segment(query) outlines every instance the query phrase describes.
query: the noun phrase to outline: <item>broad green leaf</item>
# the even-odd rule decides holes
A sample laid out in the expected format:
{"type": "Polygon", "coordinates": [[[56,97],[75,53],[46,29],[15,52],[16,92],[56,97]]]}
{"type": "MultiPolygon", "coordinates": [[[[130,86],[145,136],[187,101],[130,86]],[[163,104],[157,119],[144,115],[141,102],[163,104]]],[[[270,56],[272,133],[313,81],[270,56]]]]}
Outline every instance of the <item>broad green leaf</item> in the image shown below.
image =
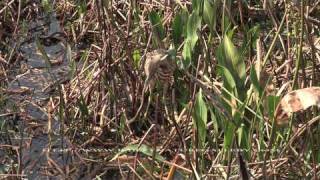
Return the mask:
{"type": "Polygon", "coordinates": [[[209,108],[209,110],[211,118],[213,124],[212,125],[213,127],[213,131],[215,135],[218,135],[219,131],[218,131],[219,129],[219,125],[220,127],[222,123],[218,121],[218,118],[217,118],[215,113],[213,109],[211,108],[209,108]]]}
{"type": "MultiPolygon", "coordinates": [[[[319,153],[320,150],[318,149],[314,149],[316,153],[314,153],[316,157],[315,158],[317,163],[319,164],[320,162],[320,151],[319,153]]],[[[319,133],[318,134],[319,136],[319,133]]]]}
{"type": "Polygon", "coordinates": [[[182,9],[181,12],[181,17],[183,24],[183,36],[186,37],[187,37],[187,25],[190,14],[189,13],[187,10],[188,9],[182,9]]]}
{"type": "Polygon", "coordinates": [[[243,142],[241,141],[244,133],[243,134],[244,129],[242,128],[245,126],[241,126],[237,129],[238,137],[238,143],[240,144],[243,142]]]}
{"type": "Polygon", "coordinates": [[[184,46],[183,52],[183,56],[185,60],[185,65],[188,67],[190,65],[192,57],[193,50],[198,40],[197,30],[200,29],[201,25],[201,19],[197,13],[195,12],[194,12],[189,16],[187,24],[187,35],[184,46]]]}
{"type": "Polygon", "coordinates": [[[183,54],[184,60],[182,66],[183,64],[183,69],[187,69],[190,66],[191,62],[192,54],[191,43],[188,39],[185,41],[184,48],[182,54],[183,54]]]}
{"type": "Polygon", "coordinates": [[[199,13],[201,9],[201,5],[203,1],[204,0],[192,0],[192,8],[193,12],[197,12],[199,15],[199,13]]]}
{"type": "Polygon", "coordinates": [[[274,96],[269,96],[267,97],[268,103],[268,110],[269,118],[271,119],[273,118],[276,107],[280,99],[280,97],[274,96]]]}
{"type": "MultiPolygon", "coordinates": [[[[140,146],[137,144],[132,144],[134,145],[129,145],[121,149],[110,161],[112,161],[118,158],[120,155],[131,152],[139,152],[150,157],[152,157],[154,153],[154,149],[153,148],[148,146],[144,144],[140,145],[140,146]]],[[[159,153],[155,153],[155,158],[156,160],[161,162],[165,161],[165,158],[160,155],[159,153]]]]}
{"type": "Polygon", "coordinates": [[[216,54],[215,52],[218,63],[218,65],[226,67],[227,66],[226,63],[227,62],[226,58],[224,54],[224,50],[222,42],[216,49],[216,54]]]}
{"type": "Polygon", "coordinates": [[[260,29],[259,25],[258,25],[248,29],[246,26],[245,28],[244,39],[240,49],[240,51],[242,54],[243,55],[247,54],[251,48],[256,48],[256,41],[259,37],[260,29]]]}
{"type": "Polygon", "coordinates": [[[212,0],[204,0],[204,12],[203,17],[206,24],[208,24],[208,26],[210,30],[211,34],[214,34],[214,32],[216,28],[216,1],[212,0]]]}
{"type": "Polygon", "coordinates": [[[233,77],[230,71],[226,68],[218,65],[217,68],[217,73],[222,76],[223,80],[223,86],[227,89],[222,91],[222,95],[225,99],[224,104],[225,107],[233,117],[234,118],[233,121],[235,122],[239,122],[241,116],[241,112],[242,111],[238,112],[240,108],[241,107],[237,107],[237,104],[234,98],[235,97],[238,97],[237,85],[236,81],[233,77]],[[233,97],[229,94],[232,94],[234,97],[233,97]]]}
{"type": "Polygon", "coordinates": [[[249,34],[246,36],[250,36],[253,47],[255,47],[256,43],[255,45],[255,41],[259,38],[260,30],[260,25],[257,25],[255,26],[250,29],[249,30],[247,34],[249,34]]]}
{"type": "Polygon", "coordinates": [[[193,12],[190,16],[188,20],[187,27],[187,39],[189,39],[191,43],[191,49],[193,49],[196,44],[197,40],[198,42],[198,38],[197,31],[200,29],[201,25],[201,19],[199,15],[197,13],[193,12]]]}
{"type": "Polygon", "coordinates": [[[163,40],[165,37],[165,31],[161,21],[161,19],[158,13],[154,11],[151,11],[149,15],[149,18],[153,28],[153,32],[154,32],[157,38],[159,38],[159,40],[163,40]]]}
{"type": "Polygon", "coordinates": [[[228,13],[226,13],[226,10],[223,10],[224,6],[229,9],[231,9],[231,2],[232,4],[231,0],[225,0],[227,1],[223,1],[224,5],[220,7],[222,12],[221,21],[221,30],[223,34],[227,33],[228,32],[231,27],[232,29],[232,24],[230,19],[228,15],[228,13]]]}
{"type": "Polygon", "coordinates": [[[44,9],[46,13],[48,13],[52,11],[52,7],[49,2],[49,0],[42,0],[41,3],[41,4],[44,9]]]}
{"type": "Polygon", "coordinates": [[[247,160],[250,156],[250,152],[249,149],[250,151],[249,135],[249,131],[247,127],[246,128],[245,124],[241,123],[241,124],[237,131],[239,147],[242,149],[247,160]]]}
{"type": "Polygon", "coordinates": [[[173,21],[172,27],[173,33],[172,31],[173,39],[174,43],[176,47],[177,47],[180,42],[183,32],[183,27],[184,23],[182,18],[181,13],[180,13],[176,15],[173,21]]]}
{"type": "Polygon", "coordinates": [[[225,67],[220,65],[219,66],[218,64],[217,69],[218,74],[222,76],[224,85],[226,89],[230,90],[228,91],[233,91],[236,87],[236,82],[230,71],[225,67]]]}
{"type": "MultiPolygon", "coordinates": [[[[226,33],[228,34],[224,36],[224,38],[222,42],[218,47],[216,51],[216,55],[218,60],[218,64],[225,67],[231,74],[236,84],[236,88],[238,93],[239,93],[239,96],[237,96],[240,100],[244,100],[246,96],[245,83],[246,72],[245,69],[245,64],[242,56],[240,56],[238,52],[236,47],[233,44],[230,38],[231,36],[232,38],[233,30],[226,33]]],[[[223,78],[226,79],[226,77],[223,78]]]]}
{"type": "Polygon", "coordinates": [[[206,104],[203,98],[202,90],[200,89],[201,90],[197,93],[196,98],[194,112],[194,121],[193,123],[195,127],[197,130],[199,140],[201,148],[203,148],[205,144],[206,136],[207,127],[206,129],[207,119],[207,112],[208,112],[206,104]]]}
{"type": "Polygon", "coordinates": [[[224,141],[223,146],[226,151],[229,151],[230,150],[232,145],[233,139],[235,132],[235,128],[234,124],[230,122],[227,120],[225,125],[224,132],[224,141]]]}
{"type": "Polygon", "coordinates": [[[77,66],[75,65],[77,65],[75,61],[72,57],[72,52],[71,48],[69,44],[67,44],[66,50],[66,54],[67,60],[69,63],[69,74],[68,72],[70,79],[73,79],[75,75],[77,69],[76,68],[77,66]]]}
{"type": "Polygon", "coordinates": [[[78,7],[77,5],[78,12],[80,16],[84,16],[85,13],[86,15],[87,9],[87,5],[85,1],[82,1],[78,2],[78,7]]]}
{"type": "Polygon", "coordinates": [[[253,85],[257,92],[258,92],[260,98],[262,96],[263,90],[261,86],[260,85],[257,75],[254,65],[252,65],[250,71],[250,79],[253,85]]]}
{"type": "Polygon", "coordinates": [[[237,74],[237,75],[240,79],[240,80],[244,82],[246,73],[245,72],[245,64],[243,60],[244,59],[240,57],[238,52],[236,48],[233,44],[229,37],[227,36],[225,36],[223,41],[225,54],[227,59],[227,60],[231,60],[231,61],[233,68],[237,74]]]}
{"type": "Polygon", "coordinates": [[[82,93],[80,93],[80,98],[78,102],[78,104],[81,114],[82,117],[84,118],[88,117],[89,113],[89,110],[86,102],[84,97],[82,93]]]}
{"type": "Polygon", "coordinates": [[[133,59],[135,68],[137,69],[139,66],[140,61],[141,57],[140,52],[139,50],[134,50],[133,55],[133,59]]]}

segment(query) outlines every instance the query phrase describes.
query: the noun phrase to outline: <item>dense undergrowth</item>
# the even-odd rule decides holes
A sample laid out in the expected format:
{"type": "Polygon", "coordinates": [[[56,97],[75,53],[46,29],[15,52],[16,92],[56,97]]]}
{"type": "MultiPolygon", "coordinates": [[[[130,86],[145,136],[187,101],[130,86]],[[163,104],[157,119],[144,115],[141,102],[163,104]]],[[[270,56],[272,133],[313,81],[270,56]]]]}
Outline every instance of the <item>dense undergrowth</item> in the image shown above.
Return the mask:
{"type": "MultiPolygon", "coordinates": [[[[63,29],[67,45],[72,52],[70,58],[70,79],[52,94],[50,101],[54,108],[46,111],[57,117],[65,124],[64,135],[68,137],[77,149],[83,151],[82,156],[86,164],[99,164],[100,169],[92,177],[116,174],[124,178],[134,176],[138,179],[155,179],[176,176],[181,176],[199,179],[230,178],[234,179],[250,177],[254,178],[273,177],[295,179],[307,177],[307,179],[320,177],[320,129],[318,121],[308,126],[303,126],[306,122],[319,115],[316,108],[294,114],[286,126],[275,125],[274,111],[281,96],[295,89],[319,85],[320,68],[320,8],[319,1],[260,1],[256,0],[242,1],[221,0],[165,1],[142,1],[137,0],[125,1],[57,1],[37,0],[18,1],[2,0],[0,4],[0,120],[1,138],[10,138],[9,134],[15,125],[3,120],[6,115],[6,102],[9,97],[4,90],[11,79],[17,74],[16,70],[22,60],[19,50],[19,43],[13,46],[12,41],[22,42],[33,30],[28,27],[28,23],[54,12],[63,29]],[[164,89],[158,82],[150,95],[150,106],[146,112],[147,97],[143,109],[134,123],[127,123],[135,114],[140,104],[145,77],[142,67],[147,53],[160,48],[173,50],[176,56],[172,60],[177,66],[174,75],[174,82],[168,89],[163,99],[164,89]],[[172,164],[178,164],[176,170],[172,164]]],[[[3,160],[11,159],[11,167],[4,169],[0,169],[1,173],[17,174],[18,152],[6,148],[3,160]]]]}

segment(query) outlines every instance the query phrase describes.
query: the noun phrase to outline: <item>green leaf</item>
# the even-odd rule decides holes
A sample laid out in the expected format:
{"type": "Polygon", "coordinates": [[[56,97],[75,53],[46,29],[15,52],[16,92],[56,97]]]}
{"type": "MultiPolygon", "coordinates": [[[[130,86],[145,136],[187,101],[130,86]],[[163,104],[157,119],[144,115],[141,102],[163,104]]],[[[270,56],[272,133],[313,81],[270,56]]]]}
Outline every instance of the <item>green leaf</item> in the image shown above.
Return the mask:
{"type": "MultiPolygon", "coordinates": [[[[132,144],[134,145],[129,145],[121,149],[110,161],[112,161],[119,157],[120,155],[131,152],[139,152],[150,157],[153,157],[154,153],[154,149],[153,148],[148,146],[144,144],[143,144],[139,146],[139,144],[132,144]]],[[[165,161],[165,158],[160,155],[159,153],[155,153],[155,158],[156,160],[161,162],[165,161]]]]}
{"type": "Polygon", "coordinates": [[[201,25],[201,19],[199,15],[197,13],[193,12],[190,16],[188,20],[187,27],[187,39],[189,39],[191,43],[190,46],[191,44],[192,50],[198,40],[197,30],[198,31],[200,29],[201,25]]]}
{"type": "Polygon", "coordinates": [[[191,42],[187,40],[186,41],[184,45],[184,48],[182,54],[184,58],[184,61],[182,62],[183,64],[183,69],[187,69],[190,66],[191,62],[192,55],[191,42]]]}
{"type": "Polygon", "coordinates": [[[222,76],[224,85],[226,89],[232,92],[236,87],[236,82],[230,71],[225,67],[220,65],[219,66],[218,64],[217,69],[218,74],[222,76]]]}
{"type": "Polygon", "coordinates": [[[78,8],[78,12],[80,16],[84,16],[85,13],[86,15],[87,10],[87,6],[86,1],[81,1],[78,3],[77,10],[78,8]]]}
{"type": "Polygon", "coordinates": [[[199,14],[201,6],[201,4],[203,0],[192,0],[192,8],[193,12],[197,12],[199,14]]]}
{"type": "Polygon", "coordinates": [[[140,51],[138,50],[134,50],[133,55],[134,66],[137,70],[139,68],[139,64],[141,59],[140,51]]]}
{"type": "MultiPolygon", "coordinates": [[[[244,100],[246,96],[245,81],[246,76],[245,65],[243,58],[238,52],[236,47],[233,44],[230,37],[232,37],[233,31],[234,30],[230,31],[225,35],[223,40],[216,50],[216,55],[218,60],[218,64],[221,66],[225,67],[231,74],[236,84],[236,88],[238,93],[239,93],[239,96],[237,96],[240,100],[244,100]]],[[[230,78],[228,77],[224,77],[225,80],[226,78],[230,80],[230,78]]]]}
{"type": "Polygon", "coordinates": [[[233,123],[232,123],[227,120],[226,119],[226,123],[224,127],[224,139],[223,146],[226,151],[230,150],[232,146],[233,139],[235,131],[235,127],[233,123]]]}
{"type": "Polygon", "coordinates": [[[41,3],[41,4],[44,9],[46,13],[48,13],[52,11],[52,7],[49,2],[49,0],[42,0],[41,3]]]}
{"type": "Polygon", "coordinates": [[[217,118],[215,113],[213,109],[213,107],[211,108],[209,108],[210,116],[212,121],[213,131],[215,135],[218,135],[219,131],[219,127],[223,127],[221,126],[222,122],[221,124],[220,119],[217,118]]]}
{"type": "Polygon", "coordinates": [[[249,29],[246,26],[245,28],[245,32],[243,42],[240,48],[240,53],[241,51],[243,55],[249,53],[249,50],[253,48],[256,48],[256,41],[259,37],[260,32],[260,28],[259,25],[257,25],[249,29]]]}
{"type": "Polygon", "coordinates": [[[181,12],[181,17],[183,24],[183,36],[186,37],[187,37],[187,25],[190,14],[189,13],[187,10],[188,9],[182,9],[181,12]]]}
{"type": "Polygon", "coordinates": [[[225,99],[226,101],[223,102],[225,108],[227,109],[229,113],[233,115],[234,121],[237,122],[239,118],[239,114],[237,111],[237,107],[233,106],[236,104],[229,104],[235,99],[229,94],[231,94],[236,97],[238,97],[236,82],[231,73],[227,68],[218,65],[217,68],[217,72],[223,79],[223,85],[225,88],[226,89],[222,91],[222,95],[225,99]]]}
{"type": "Polygon", "coordinates": [[[208,113],[207,107],[203,98],[202,90],[200,89],[196,96],[195,106],[194,113],[194,125],[197,130],[198,134],[198,136],[201,148],[202,148],[205,146],[206,134],[207,130],[206,126],[207,122],[207,111],[208,113]]]}
{"type": "Polygon", "coordinates": [[[208,26],[210,30],[211,34],[214,34],[214,32],[216,28],[216,11],[217,7],[215,2],[217,2],[218,1],[208,0],[204,0],[204,12],[203,17],[206,24],[208,24],[208,26]]]}
{"type": "Polygon", "coordinates": [[[224,54],[223,44],[221,43],[216,49],[216,54],[215,52],[218,63],[218,65],[226,67],[227,66],[226,63],[227,62],[226,58],[224,54]]]}
{"type": "Polygon", "coordinates": [[[231,40],[228,36],[225,36],[223,41],[224,49],[227,60],[230,60],[232,64],[232,69],[234,69],[238,76],[240,80],[244,82],[246,73],[245,72],[245,64],[243,60],[244,59],[240,57],[238,52],[236,48],[233,44],[231,40]]]}
{"type": "Polygon", "coordinates": [[[193,50],[198,40],[197,30],[200,29],[201,25],[201,19],[197,13],[195,12],[194,12],[189,16],[187,24],[187,36],[185,41],[184,48],[182,53],[186,63],[187,68],[191,63],[192,56],[193,50]]]}
{"type": "Polygon", "coordinates": [[[78,103],[79,108],[82,116],[84,118],[88,117],[89,113],[89,110],[84,97],[82,93],[80,93],[80,97],[78,103]]]}
{"type": "Polygon", "coordinates": [[[263,88],[260,85],[257,75],[254,65],[252,65],[250,71],[250,79],[254,87],[258,93],[259,95],[259,97],[261,97],[263,92],[263,88]]]}
{"type": "Polygon", "coordinates": [[[249,35],[253,44],[251,45],[255,45],[254,41],[255,42],[259,37],[260,31],[260,25],[257,25],[249,29],[248,33],[247,34],[248,37],[249,35]]]}
{"type": "Polygon", "coordinates": [[[73,79],[77,69],[76,70],[77,66],[76,66],[77,64],[73,58],[72,57],[72,52],[71,48],[69,44],[67,44],[66,51],[66,56],[67,60],[69,63],[69,74],[68,72],[70,79],[73,79]]]}
{"type": "Polygon", "coordinates": [[[149,18],[153,28],[153,32],[154,32],[157,38],[159,38],[159,40],[163,40],[165,37],[165,31],[161,21],[160,15],[156,12],[155,11],[151,11],[149,15],[149,18]]]}
{"type": "Polygon", "coordinates": [[[241,149],[242,151],[243,149],[243,154],[245,155],[246,159],[249,159],[250,157],[250,146],[251,148],[249,140],[250,138],[249,139],[250,133],[249,128],[243,123],[241,123],[241,124],[237,131],[238,136],[238,140],[239,146],[241,149]]]}
{"type": "Polygon", "coordinates": [[[184,24],[181,13],[180,13],[176,15],[173,21],[172,27],[173,33],[172,31],[173,39],[174,43],[176,47],[177,47],[180,42],[182,36],[183,30],[183,26],[184,24]]]}
{"type": "Polygon", "coordinates": [[[274,96],[269,96],[267,97],[268,103],[268,110],[269,118],[271,119],[273,118],[276,107],[280,99],[280,97],[274,96]]]}

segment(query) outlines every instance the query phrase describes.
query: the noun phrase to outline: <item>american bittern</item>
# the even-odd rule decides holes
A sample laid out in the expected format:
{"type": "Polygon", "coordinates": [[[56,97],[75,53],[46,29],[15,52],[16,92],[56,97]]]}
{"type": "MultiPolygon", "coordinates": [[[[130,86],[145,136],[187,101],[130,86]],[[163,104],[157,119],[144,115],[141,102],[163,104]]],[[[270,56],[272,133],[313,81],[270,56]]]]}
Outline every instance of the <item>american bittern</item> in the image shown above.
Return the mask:
{"type": "Polygon", "coordinates": [[[165,96],[168,86],[173,83],[173,73],[175,69],[175,62],[171,59],[170,55],[171,56],[170,52],[162,49],[158,49],[153,51],[146,54],[146,59],[144,67],[144,71],[146,75],[146,78],[142,92],[140,105],[134,117],[127,122],[130,124],[135,121],[139,114],[143,106],[144,98],[144,93],[149,89],[150,94],[146,111],[147,112],[150,104],[152,91],[157,81],[159,81],[163,87],[163,94],[165,98],[165,96]]]}

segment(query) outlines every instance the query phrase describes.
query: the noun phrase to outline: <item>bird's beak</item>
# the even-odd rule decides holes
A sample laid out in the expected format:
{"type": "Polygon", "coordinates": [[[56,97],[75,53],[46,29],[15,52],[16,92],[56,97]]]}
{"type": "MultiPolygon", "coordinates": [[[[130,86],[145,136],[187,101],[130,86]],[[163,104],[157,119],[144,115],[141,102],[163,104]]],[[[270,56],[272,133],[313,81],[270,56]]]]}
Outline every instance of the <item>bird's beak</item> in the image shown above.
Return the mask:
{"type": "Polygon", "coordinates": [[[165,54],[165,55],[161,57],[160,61],[161,61],[165,60],[168,56],[168,54],[165,54]]]}

